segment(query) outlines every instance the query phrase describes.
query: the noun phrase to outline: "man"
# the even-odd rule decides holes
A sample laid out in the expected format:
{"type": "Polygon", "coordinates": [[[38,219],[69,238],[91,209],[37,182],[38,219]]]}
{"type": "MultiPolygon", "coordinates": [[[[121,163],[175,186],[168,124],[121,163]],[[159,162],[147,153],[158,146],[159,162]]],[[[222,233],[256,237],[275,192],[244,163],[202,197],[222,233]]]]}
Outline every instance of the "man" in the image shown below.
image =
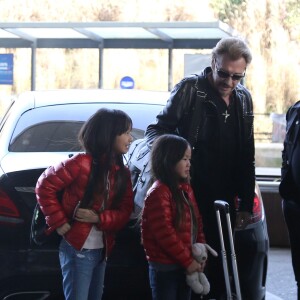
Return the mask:
{"type": "MultiPolygon", "coordinates": [[[[219,236],[214,205],[214,200],[224,200],[229,203],[231,211],[232,226],[234,226],[236,217],[235,202],[239,202],[239,209],[236,220],[237,226],[244,227],[251,216],[253,204],[255,180],[253,121],[252,100],[249,92],[240,82],[245,76],[247,67],[250,63],[252,58],[249,48],[241,38],[229,37],[219,41],[212,52],[211,66],[204,69],[201,74],[185,78],[175,86],[164,109],[157,117],[156,123],[149,125],[146,131],[146,138],[149,146],[158,135],[166,133],[172,133],[180,135],[187,139],[192,146],[192,184],[203,219],[204,230],[207,243],[220,253],[220,247],[219,236]]],[[[208,262],[206,270],[211,286],[211,292],[208,298],[220,299],[224,296],[225,286],[220,254],[218,259],[212,258],[208,262]]]]}
{"type": "Polygon", "coordinates": [[[299,287],[300,283],[300,204],[300,100],[288,109],[286,116],[287,125],[286,126],[286,135],[284,143],[284,148],[282,154],[282,162],[281,177],[282,179],[279,188],[279,192],[283,199],[282,205],[285,221],[288,229],[289,235],[292,258],[292,263],[298,290],[298,299],[300,299],[299,287]]]}

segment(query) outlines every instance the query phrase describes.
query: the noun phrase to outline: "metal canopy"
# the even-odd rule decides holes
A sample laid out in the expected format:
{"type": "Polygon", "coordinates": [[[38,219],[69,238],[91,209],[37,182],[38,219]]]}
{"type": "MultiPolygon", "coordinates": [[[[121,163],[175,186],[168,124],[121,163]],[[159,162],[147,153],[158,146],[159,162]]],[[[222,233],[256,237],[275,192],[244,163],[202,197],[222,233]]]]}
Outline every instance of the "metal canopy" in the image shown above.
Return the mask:
{"type": "Polygon", "coordinates": [[[32,22],[6,23],[0,22],[0,47],[7,48],[23,48],[32,47],[33,42],[37,48],[99,48],[100,45],[105,48],[139,48],[150,49],[159,48],[164,49],[172,47],[174,49],[210,49],[223,37],[232,35],[233,31],[228,25],[219,21],[213,22],[167,22],[139,23],[117,22],[91,22],[87,23],[83,22],[58,23],[50,22],[32,22]]]}
{"type": "Polygon", "coordinates": [[[32,48],[32,89],[35,89],[35,57],[37,48],[98,48],[100,65],[99,74],[99,87],[101,87],[102,77],[102,51],[107,48],[134,49],[169,49],[169,90],[171,83],[172,59],[172,49],[212,49],[220,39],[234,34],[234,30],[224,23],[220,21],[213,22],[142,22],[138,23],[126,22],[69,22],[65,23],[59,22],[0,22],[0,48],[32,48]]]}

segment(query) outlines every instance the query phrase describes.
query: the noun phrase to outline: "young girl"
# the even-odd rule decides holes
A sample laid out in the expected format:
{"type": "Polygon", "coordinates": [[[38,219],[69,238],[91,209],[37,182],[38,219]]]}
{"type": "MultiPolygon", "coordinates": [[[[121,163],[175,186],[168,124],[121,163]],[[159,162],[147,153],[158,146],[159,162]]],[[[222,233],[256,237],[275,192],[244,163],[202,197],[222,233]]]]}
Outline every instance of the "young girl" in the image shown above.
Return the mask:
{"type": "Polygon", "coordinates": [[[202,227],[202,220],[196,204],[193,192],[189,183],[189,177],[191,153],[191,149],[188,143],[184,138],[169,134],[158,137],[153,145],[151,155],[151,161],[152,171],[155,181],[146,196],[144,209],[142,215],[142,238],[143,244],[149,264],[149,277],[153,300],[185,300],[190,299],[191,290],[186,283],[186,273],[190,274],[196,271],[202,272],[205,266],[200,264],[193,259],[191,247],[194,242],[205,243],[205,240],[202,227]]]}
{"type": "Polygon", "coordinates": [[[63,238],[59,247],[59,256],[63,279],[63,289],[66,300],[100,300],[102,296],[106,259],[112,249],[114,242],[114,233],[122,228],[127,222],[133,209],[133,198],[131,181],[129,171],[123,164],[123,155],[127,152],[132,139],[131,134],[132,122],[129,116],[122,111],[118,110],[100,109],[84,124],[79,134],[79,140],[83,147],[85,153],[78,154],[54,167],[49,167],[39,178],[36,187],[37,199],[45,216],[50,232],[56,230],[63,238]],[[60,204],[57,198],[57,192],[64,190],[63,198],[60,204]]]}

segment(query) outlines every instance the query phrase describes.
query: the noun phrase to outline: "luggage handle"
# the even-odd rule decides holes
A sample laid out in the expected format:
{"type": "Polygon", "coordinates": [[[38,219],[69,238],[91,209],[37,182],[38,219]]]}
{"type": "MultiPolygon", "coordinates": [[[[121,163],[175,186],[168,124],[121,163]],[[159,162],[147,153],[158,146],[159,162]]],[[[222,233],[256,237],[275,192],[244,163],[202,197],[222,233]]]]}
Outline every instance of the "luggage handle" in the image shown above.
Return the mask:
{"type": "Polygon", "coordinates": [[[220,200],[216,200],[214,203],[215,208],[216,212],[218,210],[222,210],[226,212],[224,213],[229,213],[229,205],[226,201],[220,200]]]}
{"type": "Polygon", "coordinates": [[[225,212],[227,226],[231,253],[231,259],[233,271],[233,275],[236,292],[236,300],[241,300],[242,299],[239,280],[237,265],[233,239],[230,218],[229,205],[226,201],[220,200],[215,200],[214,203],[216,214],[219,232],[221,247],[222,256],[222,260],[225,278],[225,282],[227,294],[227,299],[229,300],[233,299],[229,278],[229,275],[227,261],[227,256],[224,243],[223,232],[221,223],[221,219],[220,212],[221,210],[225,212]]]}

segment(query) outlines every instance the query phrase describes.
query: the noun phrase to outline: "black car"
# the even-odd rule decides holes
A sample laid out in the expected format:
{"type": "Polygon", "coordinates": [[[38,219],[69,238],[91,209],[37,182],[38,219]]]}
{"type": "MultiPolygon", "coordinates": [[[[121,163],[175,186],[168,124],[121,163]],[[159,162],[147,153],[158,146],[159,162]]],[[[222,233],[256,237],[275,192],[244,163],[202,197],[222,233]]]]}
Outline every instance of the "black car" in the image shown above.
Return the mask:
{"type": "MultiPolygon", "coordinates": [[[[61,273],[59,265],[57,247],[47,244],[41,247],[30,242],[30,228],[33,210],[36,203],[34,190],[37,179],[46,168],[81,151],[77,142],[77,134],[84,121],[98,109],[102,107],[122,109],[132,117],[134,127],[132,132],[134,139],[142,138],[147,125],[154,121],[155,117],[165,104],[168,97],[168,92],[150,92],[134,90],[58,90],[54,91],[26,92],[13,99],[0,124],[0,289],[0,299],[62,299],[61,273]]],[[[151,299],[146,269],[147,265],[142,247],[138,238],[140,230],[134,219],[117,235],[115,248],[107,263],[104,294],[104,299],[116,300],[121,299],[151,299]]],[[[257,188],[252,222],[243,230],[236,230],[235,244],[242,292],[245,299],[259,300],[265,298],[265,290],[269,243],[263,205],[259,190],[257,188]]]]}

